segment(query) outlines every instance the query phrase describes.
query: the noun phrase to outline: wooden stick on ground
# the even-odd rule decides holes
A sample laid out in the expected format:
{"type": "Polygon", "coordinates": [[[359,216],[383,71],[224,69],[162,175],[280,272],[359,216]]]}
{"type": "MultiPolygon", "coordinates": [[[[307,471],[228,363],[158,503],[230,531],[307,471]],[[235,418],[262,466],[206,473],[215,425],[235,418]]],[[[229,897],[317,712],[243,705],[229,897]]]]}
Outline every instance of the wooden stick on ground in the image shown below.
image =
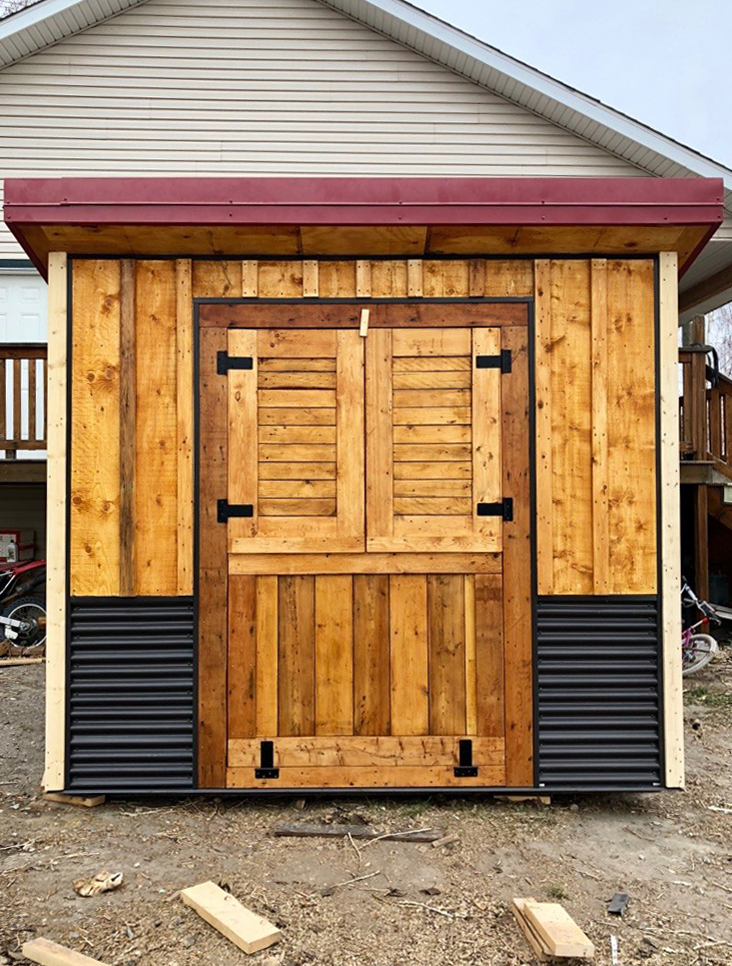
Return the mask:
{"type": "Polygon", "coordinates": [[[345,837],[349,836],[354,839],[385,840],[424,843],[430,843],[444,837],[444,831],[428,828],[387,833],[379,833],[366,826],[356,825],[319,824],[300,823],[292,825],[284,824],[276,827],[272,833],[278,837],[345,837]]]}
{"type": "Polygon", "coordinates": [[[22,947],[22,954],[25,958],[42,966],[106,966],[101,961],[94,959],[44,938],[41,937],[24,943],[22,947]]]}
{"type": "Polygon", "coordinates": [[[192,908],[206,921],[247,954],[255,953],[279,941],[282,937],[280,930],[266,919],[247,909],[233,896],[223,890],[213,882],[209,881],[181,891],[181,898],[184,903],[192,908]]]}

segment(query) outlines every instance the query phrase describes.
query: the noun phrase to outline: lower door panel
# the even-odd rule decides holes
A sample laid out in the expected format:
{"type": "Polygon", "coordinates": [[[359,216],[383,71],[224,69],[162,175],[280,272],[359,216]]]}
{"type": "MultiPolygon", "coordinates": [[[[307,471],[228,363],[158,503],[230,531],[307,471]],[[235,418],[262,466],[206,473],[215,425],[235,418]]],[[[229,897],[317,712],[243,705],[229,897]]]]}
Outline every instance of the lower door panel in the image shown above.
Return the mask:
{"type": "Polygon", "coordinates": [[[457,574],[301,575],[279,576],[232,575],[229,586],[228,703],[227,787],[406,787],[499,786],[505,783],[502,578],[500,574],[457,574]]]}

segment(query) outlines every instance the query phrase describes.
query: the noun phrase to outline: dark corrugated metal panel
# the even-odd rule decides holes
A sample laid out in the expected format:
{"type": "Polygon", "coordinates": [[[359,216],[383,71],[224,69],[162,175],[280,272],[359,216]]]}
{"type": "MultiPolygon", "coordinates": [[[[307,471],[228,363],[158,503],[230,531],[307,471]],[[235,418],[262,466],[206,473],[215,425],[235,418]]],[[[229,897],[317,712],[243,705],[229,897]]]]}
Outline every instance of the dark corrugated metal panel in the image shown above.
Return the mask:
{"type": "Polygon", "coordinates": [[[169,791],[194,788],[194,606],[191,598],[88,598],[71,600],[70,619],[68,754],[68,790],[113,791],[118,788],[169,791]]]}
{"type": "Polygon", "coordinates": [[[621,597],[540,597],[537,606],[538,768],[540,785],[549,787],[650,788],[661,786],[662,771],[660,710],[659,619],[657,598],[648,596],[621,597]]]}

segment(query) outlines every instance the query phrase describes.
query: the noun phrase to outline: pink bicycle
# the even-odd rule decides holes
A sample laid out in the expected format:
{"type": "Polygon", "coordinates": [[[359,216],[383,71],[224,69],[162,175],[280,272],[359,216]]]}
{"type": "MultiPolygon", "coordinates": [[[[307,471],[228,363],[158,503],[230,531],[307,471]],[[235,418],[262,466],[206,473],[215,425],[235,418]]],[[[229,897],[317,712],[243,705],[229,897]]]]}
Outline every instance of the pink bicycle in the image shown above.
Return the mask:
{"type": "Polygon", "coordinates": [[[695,674],[709,663],[718,649],[717,641],[709,634],[701,632],[699,629],[712,622],[718,625],[722,623],[713,606],[707,602],[699,599],[689,585],[686,579],[682,578],[683,582],[682,591],[682,607],[687,609],[693,608],[702,614],[702,618],[698,622],[693,623],[682,631],[682,670],[683,676],[689,676],[695,674]]]}

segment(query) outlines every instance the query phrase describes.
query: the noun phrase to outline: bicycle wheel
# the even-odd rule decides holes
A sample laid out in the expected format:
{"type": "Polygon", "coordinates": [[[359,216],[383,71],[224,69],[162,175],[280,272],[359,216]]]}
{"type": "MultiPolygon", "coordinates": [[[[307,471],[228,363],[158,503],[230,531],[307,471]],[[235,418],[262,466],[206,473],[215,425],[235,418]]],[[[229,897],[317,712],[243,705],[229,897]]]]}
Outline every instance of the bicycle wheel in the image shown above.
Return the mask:
{"type": "Polygon", "coordinates": [[[12,642],[17,646],[27,649],[38,648],[46,642],[46,611],[44,601],[38,597],[21,597],[3,610],[3,616],[24,622],[24,629],[20,631],[19,636],[12,642]]]}
{"type": "Polygon", "coordinates": [[[693,634],[690,639],[688,645],[682,648],[682,660],[683,676],[688,676],[696,673],[708,664],[718,649],[717,641],[708,634],[693,634]]]}

